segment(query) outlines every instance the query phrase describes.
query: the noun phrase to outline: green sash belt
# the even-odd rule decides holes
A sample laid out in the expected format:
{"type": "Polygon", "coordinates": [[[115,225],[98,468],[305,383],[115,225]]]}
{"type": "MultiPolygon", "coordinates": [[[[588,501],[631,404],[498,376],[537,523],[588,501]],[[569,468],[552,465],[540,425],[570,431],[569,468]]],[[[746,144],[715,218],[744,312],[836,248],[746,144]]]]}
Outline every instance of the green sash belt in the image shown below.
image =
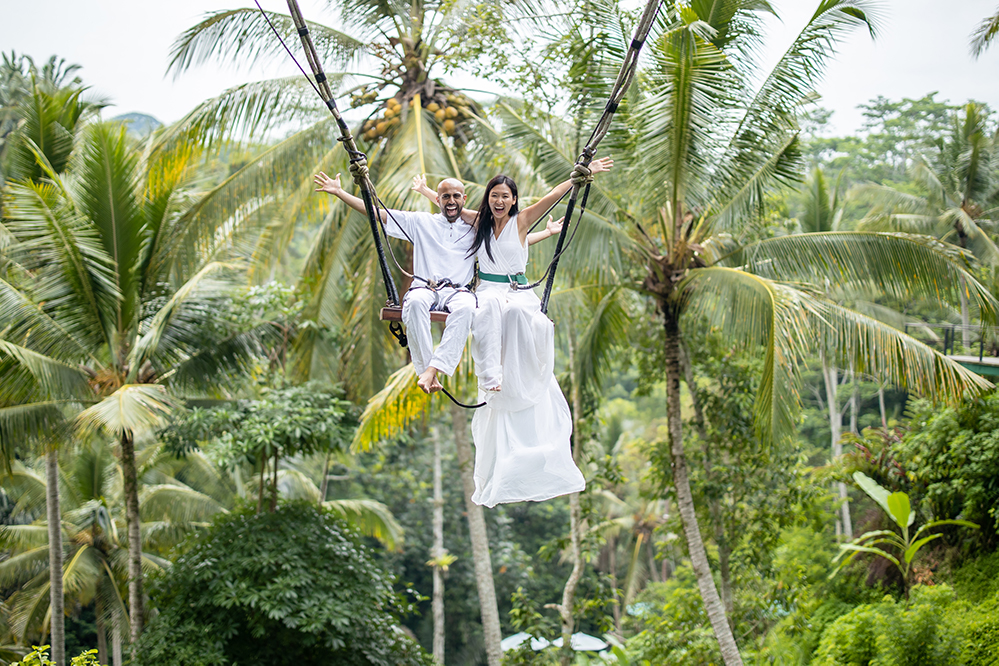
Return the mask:
{"type": "Polygon", "coordinates": [[[496,274],[486,273],[479,271],[478,275],[480,280],[497,283],[527,285],[528,283],[525,273],[519,273],[514,275],[496,274]]]}

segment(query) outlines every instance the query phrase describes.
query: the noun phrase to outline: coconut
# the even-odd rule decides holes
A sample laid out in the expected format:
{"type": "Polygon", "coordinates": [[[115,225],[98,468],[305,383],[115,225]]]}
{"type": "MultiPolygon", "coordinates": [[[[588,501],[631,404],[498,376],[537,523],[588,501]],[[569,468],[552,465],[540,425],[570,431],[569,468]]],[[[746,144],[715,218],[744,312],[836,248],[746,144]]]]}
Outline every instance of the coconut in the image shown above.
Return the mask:
{"type": "Polygon", "coordinates": [[[377,129],[372,129],[364,133],[363,137],[369,141],[374,141],[378,136],[377,129]]]}
{"type": "Polygon", "coordinates": [[[444,109],[440,109],[435,112],[435,117],[438,122],[443,122],[445,119],[445,111],[444,109]]]}
{"type": "Polygon", "coordinates": [[[452,119],[458,116],[458,110],[454,107],[447,107],[445,110],[445,115],[447,119],[452,119]]]}
{"type": "Polygon", "coordinates": [[[376,130],[380,135],[385,133],[389,127],[389,123],[387,121],[383,121],[376,124],[376,130]]]}
{"type": "Polygon", "coordinates": [[[443,126],[445,132],[450,135],[455,131],[456,125],[454,120],[449,119],[444,121],[443,126]]]}
{"type": "Polygon", "coordinates": [[[436,113],[440,108],[440,106],[435,102],[430,102],[430,103],[426,105],[427,112],[428,111],[432,113],[436,113]]]}
{"type": "Polygon", "coordinates": [[[390,127],[395,127],[401,124],[401,120],[398,116],[394,116],[388,121],[390,127]]]}

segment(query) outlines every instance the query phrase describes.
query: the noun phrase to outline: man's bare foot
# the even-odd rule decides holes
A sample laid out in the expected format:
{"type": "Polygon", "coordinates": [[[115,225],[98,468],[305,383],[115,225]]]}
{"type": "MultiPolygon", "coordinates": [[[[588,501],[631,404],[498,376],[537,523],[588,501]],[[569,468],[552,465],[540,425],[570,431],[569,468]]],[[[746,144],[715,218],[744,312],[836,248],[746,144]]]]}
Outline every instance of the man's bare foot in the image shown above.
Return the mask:
{"type": "Polygon", "coordinates": [[[443,387],[437,378],[437,369],[431,366],[426,369],[419,377],[417,383],[420,389],[429,394],[441,390],[443,387]]]}

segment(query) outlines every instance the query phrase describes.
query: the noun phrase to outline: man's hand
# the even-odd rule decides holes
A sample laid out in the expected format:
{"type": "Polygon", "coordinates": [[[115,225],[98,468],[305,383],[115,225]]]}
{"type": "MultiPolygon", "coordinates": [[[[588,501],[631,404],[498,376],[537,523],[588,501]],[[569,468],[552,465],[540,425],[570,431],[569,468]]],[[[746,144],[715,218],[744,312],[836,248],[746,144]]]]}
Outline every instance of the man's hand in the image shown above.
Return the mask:
{"type": "Polygon", "coordinates": [[[412,191],[422,194],[424,189],[428,189],[427,182],[425,174],[420,174],[413,177],[412,182],[412,191]]]}
{"type": "Polygon", "coordinates": [[[604,157],[591,162],[589,166],[592,175],[593,174],[610,171],[613,166],[613,159],[610,157],[604,157]]]}
{"type": "Polygon", "coordinates": [[[340,174],[338,173],[335,178],[331,178],[323,172],[321,172],[314,177],[314,182],[317,186],[316,191],[326,192],[335,196],[339,196],[343,191],[340,180],[340,174]]]}
{"type": "Polygon", "coordinates": [[[546,230],[549,234],[549,237],[559,234],[561,232],[563,225],[564,217],[556,221],[553,218],[550,214],[548,220],[546,224],[546,230]]]}
{"type": "Polygon", "coordinates": [[[433,202],[436,203],[437,193],[428,186],[425,174],[421,174],[413,177],[411,190],[428,198],[433,202]]]}

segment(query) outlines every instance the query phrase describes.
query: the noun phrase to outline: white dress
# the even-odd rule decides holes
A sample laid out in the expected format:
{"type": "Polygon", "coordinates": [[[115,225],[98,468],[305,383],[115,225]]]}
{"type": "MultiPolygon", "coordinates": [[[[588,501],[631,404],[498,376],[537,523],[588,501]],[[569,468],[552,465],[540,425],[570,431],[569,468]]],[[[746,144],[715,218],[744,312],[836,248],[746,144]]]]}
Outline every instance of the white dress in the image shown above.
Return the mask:
{"type": "MultiPolygon", "coordinates": [[[[545,500],[585,489],[585,480],[572,459],[571,442],[572,422],[568,405],[554,376],[554,325],[540,310],[540,300],[532,290],[514,290],[507,284],[481,281],[477,289],[478,307],[472,325],[472,352],[480,385],[479,398],[488,404],[474,412],[471,429],[476,449],[474,475],[475,483],[474,502],[489,507],[502,503],[545,500]],[[501,383],[502,391],[492,392],[481,389],[501,383]]],[[[520,243],[516,217],[512,217],[491,245],[492,259],[482,247],[478,252],[479,272],[506,275],[524,273],[529,250],[520,243]]]]}

